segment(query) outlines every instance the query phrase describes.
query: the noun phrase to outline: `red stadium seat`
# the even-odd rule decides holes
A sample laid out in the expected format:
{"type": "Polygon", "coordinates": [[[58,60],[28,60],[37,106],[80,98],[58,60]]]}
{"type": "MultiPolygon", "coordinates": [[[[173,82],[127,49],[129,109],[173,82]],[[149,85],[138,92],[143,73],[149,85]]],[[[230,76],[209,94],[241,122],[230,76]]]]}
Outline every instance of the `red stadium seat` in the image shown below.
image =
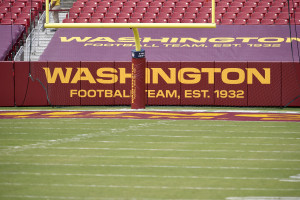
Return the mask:
{"type": "Polygon", "coordinates": [[[77,1],[73,3],[73,7],[77,7],[82,8],[85,6],[85,3],[80,1],[77,1]]]}
{"type": "Polygon", "coordinates": [[[13,5],[13,7],[16,7],[23,8],[27,5],[23,2],[15,2],[13,5]]]}
{"type": "Polygon", "coordinates": [[[81,8],[79,7],[72,7],[71,9],[70,7],[69,13],[77,13],[77,14],[81,13],[81,8]]]}
{"type": "Polygon", "coordinates": [[[121,8],[119,7],[112,7],[108,8],[107,14],[108,13],[117,13],[117,14],[121,12],[121,8]]]}
{"type": "Polygon", "coordinates": [[[93,16],[92,15],[91,13],[80,13],[79,16],[79,18],[84,18],[89,19],[93,16]]]}
{"type": "Polygon", "coordinates": [[[273,7],[273,6],[269,8],[268,11],[270,13],[275,13],[279,14],[281,12],[281,8],[279,7],[273,7]]]}
{"type": "Polygon", "coordinates": [[[149,7],[147,10],[148,13],[155,13],[156,14],[160,12],[160,9],[156,7],[149,7]]]}
{"type": "MultiPolygon", "coordinates": [[[[228,8],[230,6],[229,2],[227,2],[221,1],[217,3],[217,7],[228,8]]],[[[211,2],[210,5],[209,7],[211,7],[211,2]]]]}
{"type": "Polygon", "coordinates": [[[250,14],[254,12],[254,8],[250,7],[243,7],[242,9],[241,7],[241,12],[248,13],[250,14]]]}
{"type": "Polygon", "coordinates": [[[153,1],[155,2],[150,2],[150,6],[152,7],[156,7],[161,8],[163,4],[161,3],[163,2],[153,1]]]}
{"type": "Polygon", "coordinates": [[[106,8],[110,7],[110,2],[106,1],[101,1],[103,2],[99,2],[98,5],[100,7],[106,7],[106,8]]]}
{"type": "Polygon", "coordinates": [[[132,8],[136,7],[136,2],[129,1],[124,3],[124,7],[132,7],[132,8]]]}
{"type": "Polygon", "coordinates": [[[128,19],[122,18],[117,18],[115,21],[115,23],[127,23],[128,19]]]}
{"type": "Polygon", "coordinates": [[[109,5],[112,7],[117,7],[119,8],[123,7],[123,2],[117,1],[113,2],[109,5]]]}
{"type": "Polygon", "coordinates": [[[292,7],[291,6],[289,10],[287,6],[284,7],[283,7],[281,11],[284,12],[288,12],[293,13],[295,9],[292,7]]]}
{"type": "Polygon", "coordinates": [[[238,19],[249,19],[251,15],[249,13],[245,12],[240,12],[242,13],[238,13],[237,16],[238,19]]]}
{"type": "Polygon", "coordinates": [[[291,25],[292,24],[300,25],[300,19],[292,19],[291,21],[291,25]]]}
{"type": "Polygon", "coordinates": [[[100,7],[96,8],[97,9],[93,12],[96,13],[107,13],[107,8],[105,7],[100,7]]]}
{"type": "Polygon", "coordinates": [[[8,12],[8,8],[4,7],[0,7],[0,13],[3,13],[4,14],[8,12]]]}
{"type": "Polygon", "coordinates": [[[119,15],[118,13],[118,18],[120,18],[129,19],[130,17],[130,13],[120,13],[119,15]]]}
{"type": "Polygon", "coordinates": [[[104,13],[93,13],[92,16],[92,18],[98,18],[103,19],[105,15],[104,13]]]}
{"type": "Polygon", "coordinates": [[[15,13],[18,15],[19,14],[23,11],[22,10],[20,7],[12,7],[10,10],[10,12],[15,13]]]}
{"type": "Polygon", "coordinates": [[[239,2],[235,1],[231,3],[230,2],[230,7],[235,7],[242,8],[244,4],[243,2],[239,2]]]}
{"type": "Polygon", "coordinates": [[[186,2],[184,2],[180,1],[176,3],[176,7],[182,7],[186,8],[190,5],[186,2]]]}
{"type": "Polygon", "coordinates": [[[272,7],[280,7],[280,8],[284,7],[285,3],[286,2],[275,1],[273,2],[272,3],[272,7]]]}
{"type": "Polygon", "coordinates": [[[89,1],[85,3],[85,6],[90,7],[96,8],[98,6],[97,2],[89,1]]]}
{"type": "Polygon", "coordinates": [[[106,15],[105,13],[105,18],[117,19],[115,18],[117,18],[117,14],[115,13],[107,13],[106,15]]]}
{"type": "Polygon", "coordinates": [[[167,19],[171,16],[170,15],[169,13],[162,13],[162,12],[158,14],[157,17],[159,19],[167,19]]]}
{"type": "Polygon", "coordinates": [[[81,12],[82,13],[94,13],[95,9],[96,8],[90,7],[84,7],[81,12]]]}
{"type": "MultiPolygon", "coordinates": [[[[77,13],[70,13],[66,15],[66,18],[73,19],[75,19],[79,17],[79,14],[77,13]]],[[[22,14],[23,14],[23,13],[22,12],[22,14]]],[[[28,14],[29,14],[29,13],[28,12],[28,14]]]]}
{"type": "Polygon", "coordinates": [[[132,18],[142,19],[143,18],[143,14],[141,13],[132,13],[131,15],[131,19],[132,18]]]}
{"type": "Polygon", "coordinates": [[[254,12],[263,13],[264,13],[264,14],[268,12],[268,8],[262,7],[256,7],[255,9],[254,7],[254,12]]]}
{"type": "Polygon", "coordinates": [[[175,2],[169,1],[167,1],[163,3],[163,7],[173,7],[171,8],[175,7],[175,2]]]}
{"type": "Polygon", "coordinates": [[[224,19],[224,18],[221,20],[221,24],[228,25],[229,25],[233,24],[234,20],[232,19],[224,19]]]}
{"type": "Polygon", "coordinates": [[[215,13],[222,13],[222,14],[226,13],[227,9],[223,7],[216,7],[215,9],[215,13]]]}
{"type": "Polygon", "coordinates": [[[171,16],[172,19],[182,19],[183,15],[183,13],[172,13],[171,16]]]}
{"type": "Polygon", "coordinates": [[[240,12],[240,8],[238,7],[231,7],[227,8],[227,13],[235,13],[236,14],[240,12]]]}
{"type": "Polygon", "coordinates": [[[167,23],[169,21],[166,19],[160,18],[156,18],[158,19],[155,19],[155,23],[167,23]]]}
{"type": "Polygon", "coordinates": [[[102,18],[102,23],[114,23],[115,19],[109,18],[104,18],[103,20],[102,18]]]}
{"type": "Polygon", "coordinates": [[[14,21],[13,19],[8,18],[4,18],[1,20],[1,24],[10,25],[12,25],[14,21]]]}
{"type": "Polygon", "coordinates": [[[227,13],[223,14],[223,19],[235,19],[237,15],[236,13],[227,13]]]}
{"type": "Polygon", "coordinates": [[[243,25],[247,24],[247,20],[245,19],[235,19],[234,22],[234,24],[239,25],[243,25]]]}
{"type": "Polygon", "coordinates": [[[134,9],[134,13],[142,13],[142,14],[146,13],[147,9],[148,8],[142,7],[138,7],[134,9]]]}
{"type": "Polygon", "coordinates": [[[181,20],[181,23],[194,23],[194,20],[192,19],[185,19],[185,18],[181,20]]]}
{"type": "Polygon", "coordinates": [[[149,7],[149,2],[141,1],[137,3],[137,7],[142,7],[146,8],[149,7]]]}
{"type": "Polygon", "coordinates": [[[154,23],[154,19],[146,18],[145,18],[140,21],[143,23],[154,23]]]}
{"type": "Polygon", "coordinates": [[[160,9],[160,13],[172,13],[173,12],[173,8],[169,7],[163,7],[160,9]]]}
{"type": "Polygon", "coordinates": [[[198,13],[199,9],[200,8],[194,7],[190,7],[186,9],[185,12],[188,13],[198,13]]]}
{"type": "MultiPolygon", "coordinates": [[[[278,15],[278,19],[288,19],[291,18],[291,14],[288,13],[281,13],[278,15]]],[[[297,16],[296,14],[295,16],[297,16]]],[[[300,16],[299,16],[300,17],[300,16]]],[[[298,17],[297,18],[298,18],[298,17]]]]}
{"type": "Polygon", "coordinates": [[[135,8],[129,7],[123,7],[121,10],[122,13],[131,13],[129,14],[133,13],[134,9],[135,8]]]}
{"type": "Polygon", "coordinates": [[[261,22],[262,25],[270,25],[274,24],[274,19],[262,19],[261,22]]]}
{"type": "Polygon", "coordinates": [[[75,23],[87,23],[90,21],[88,19],[84,18],[77,18],[75,21],[75,23]]]}
{"type": "Polygon", "coordinates": [[[186,8],[182,7],[175,7],[173,11],[173,12],[180,13],[185,13],[186,12],[186,8]]]}
{"type": "Polygon", "coordinates": [[[259,19],[248,19],[247,22],[248,25],[259,25],[261,20],[259,19]]]}
{"type": "Polygon", "coordinates": [[[201,9],[200,7],[199,13],[209,13],[209,15],[212,11],[212,8],[210,7],[202,7],[201,9]]]}
{"type": "Polygon", "coordinates": [[[168,20],[168,23],[180,23],[182,21],[180,19],[176,19],[172,18],[168,20]]]}
{"type": "Polygon", "coordinates": [[[18,18],[18,15],[15,13],[7,12],[9,13],[6,13],[4,18],[2,19],[13,19],[14,20],[18,18]]]}
{"type": "Polygon", "coordinates": [[[270,2],[266,2],[262,1],[258,3],[258,7],[264,7],[268,8],[272,5],[271,4],[270,2]]]}
{"type": "Polygon", "coordinates": [[[207,19],[197,18],[196,18],[194,22],[197,23],[206,23],[209,21],[207,19]]]}
{"type": "Polygon", "coordinates": [[[276,19],[275,22],[275,24],[280,25],[285,25],[289,24],[289,20],[285,19],[276,19]]]}
{"type": "Polygon", "coordinates": [[[185,19],[194,19],[198,16],[194,13],[185,13],[184,16],[185,19]]]}
{"type": "Polygon", "coordinates": [[[74,23],[76,21],[72,18],[67,18],[62,21],[64,23],[74,23]]]}
{"type": "Polygon", "coordinates": [[[199,13],[197,16],[197,18],[208,19],[209,19],[210,15],[207,13],[199,13]]]}
{"type": "Polygon", "coordinates": [[[265,15],[265,19],[273,19],[273,20],[277,19],[278,15],[277,13],[266,13],[265,15]]]}
{"type": "Polygon", "coordinates": [[[202,2],[196,2],[194,1],[190,3],[189,6],[191,8],[196,7],[197,8],[201,8],[202,6],[202,2]]]}
{"type": "Polygon", "coordinates": [[[244,7],[249,7],[253,8],[257,7],[257,3],[255,2],[248,1],[244,3],[244,7]]]}
{"type": "Polygon", "coordinates": [[[263,13],[259,13],[255,12],[256,13],[251,14],[251,18],[254,19],[260,19],[260,20],[264,18],[264,14],[263,13]]]}
{"type": "Polygon", "coordinates": [[[128,23],[140,23],[142,21],[140,19],[136,18],[132,18],[128,20],[128,23]]]}
{"type": "Polygon", "coordinates": [[[144,18],[147,19],[155,19],[156,18],[156,14],[154,13],[150,13],[148,12],[144,14],[144,18]]]}
{"type": "Polygon", "coordinates": [[[92,23],[101,23],[102,21],[102,19],[98,18],[91,18],[89,22],[92,23]]]}
{"type": "Polygon", "coordinates": [[[22,25],[25,26],[26,32],[27,34],[28,30],[29,25],[30,27],[30,22],[26,19],[23,18],[19,18],[15,20],[14,23],[14,24],[18,25],[22,25]]]}

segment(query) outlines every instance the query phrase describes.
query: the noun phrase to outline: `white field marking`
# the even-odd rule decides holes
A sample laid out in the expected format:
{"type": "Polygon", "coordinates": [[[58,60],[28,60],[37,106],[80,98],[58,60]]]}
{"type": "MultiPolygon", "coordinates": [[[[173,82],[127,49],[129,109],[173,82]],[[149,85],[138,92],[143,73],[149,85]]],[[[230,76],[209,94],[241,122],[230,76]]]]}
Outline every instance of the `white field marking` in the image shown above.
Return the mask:
{"type": "Polygon", "coordinates": [[[50,187],[67,187],[88,188],[113,188],[134,189],[156,189],[160,190],[164,189],[171,190],[215,190],[236,191],[299,191],[299,189],[287,188],[288,189],[278,188],[244,188],[224,187],[182,187],[162,186],[154,186],[128,185],[100,185],[94,184],[90,185],[78,184],[45,184],[39,183],[41,184],[35,183],[16,183],[0,182],[0,185],[7,186],[29,186],[50,187]]]}
{"type": "MultiPolygon", "coordinates": [[[[181,152],[229,152],[248,153],[300,153],[300,151],[269,151],[249,150],[215,150],[203,149],[199,150],[181,149],[151,149],[131,148],[108,148],[88,147],[56,147],[38,146],[33,146],[30,148],[35,149],[47,149],[66,150],[98,150],[117,151],[162,151],[181,152]]],[[[18,148],[18,146],[10,146],[13,148],[18,148]]],[[[4,146],[0,146],[1,147],[6,147],[4,146]]]]}
{"type": "Polygon", "coordinates": [[[201,135],[203,136],[198,135],[194,136],[180,135],[143,135],[139,134],[135,135],[119,135],[115,134],[113,135],[109,135],[111,136],[120,137],[118,136],[135,137],[159,137],[176,138],[200,138],[217,139],[252,139],[276,139],[285,140],[283,139],[292,140],[296,140],[300,139],[300,138],[296,138],[280,137],[244,137],[230,136],[226,137],[222,136],[207,136],[201,135]]]}
{"type": "Polygon", "coordinates": [[[103,128],[89,128],[87,127],[83,128],[75,127],[77,128],[67,127],[56,128],[54,127],[35,127],[31,126],[27,127],[19,127],[15,126],[13,127],[0,127],[1,130],[1,128],[6,129],[35,129],[42,130],[40,129],[45,130],[103,130],[103,128]]]}
{"type": "Polygon", "coordinates": [[[229,197],[225,199],[228,200],[300,200],[300,197],[266,197],[260,196],[262,197],[257,196],[255,197],[229,197]]]}
{"type": "Polygon", "coordinates": [[[260,158],[262,159],[256,158],[224,158],[216,157],[218,158],[210,157],[165,157],[145,156],[114,156],[94,155],[78,155],[74,154],[70,155],[54,154],[43,154],[45,155],[39,154],[15,154],[11,156],[18,157],[73,157],[92,158],[105,158],[124,159],[155,159],[174,160],[225,160],[244,161],[267,161],[294,162],[300,162],[300,159],[276,159],[260,158]]]}
{"type": "Polygon", "coordinates": [[[290,176],[290,178],[288,179],[280,179],[280,181],[287,182],[300,182],[300,174],[294,176],[290,176]]]}
{"type": "Polygon", "coordinates": [[[30,133],[22,133],[24,132],[20,133],[16,133],[6,132],[1,132],[0,135],[4,135],[2,134],[9,135],[27,135],[30,133]]]}
{"type": "Polygon", "coordinates": [[[109,167],[130,168],[165,168],[186,169],[214,169],[233,170],[231,169],[238,170],[300,170],[300,168],[269,168],[249,167],[229,167],[223,166],[219,167],[211,166],[176,166],[168,165],[170,166],[162,165],[118,165],[98,164],[73,164],[67,163],[63,164],[53,163],[31,163],[11,162],[0,162],[0,165],[13,165],[40,166],[54,166],[83,167],[109,167]]]}
{"type": "Polygon", "coordinates": [[[58,173],[38,173],[20,172],[0,172],[0,174],[5,175],[16,175],[45,176],[74,176],[101,177],[114,177],[129,178],[127,177],[136,178],[161,178],[180,179],[217,179],[236,180],[280,180],[277,178],[272,178],[252,177],[226,177],[206,176],[171,176],[151,175],[136,175],[116,174],[86,174],[58,173]]]}
{"type": "MultiPolygon", "coordinates": [[[[62,196],[46,196],[28,195],[0,195],[0,197],[9,198],[18,198],[25,199],[23,198],[36,199],[61,199],[66,200],[64,199],[71,200],[82,200],[83,198],[83,197],[62,196]]],[[[156,199],[144,198],[137,198],[133,197],[131,198],[107,197],[85,197],[84,196],[84,200],[200,200],[198,199],[160,199],[154,198],[156,199]]],[[[219,199],[202,199],[201,197],[201,200],[221,200],[219,199]]]]}

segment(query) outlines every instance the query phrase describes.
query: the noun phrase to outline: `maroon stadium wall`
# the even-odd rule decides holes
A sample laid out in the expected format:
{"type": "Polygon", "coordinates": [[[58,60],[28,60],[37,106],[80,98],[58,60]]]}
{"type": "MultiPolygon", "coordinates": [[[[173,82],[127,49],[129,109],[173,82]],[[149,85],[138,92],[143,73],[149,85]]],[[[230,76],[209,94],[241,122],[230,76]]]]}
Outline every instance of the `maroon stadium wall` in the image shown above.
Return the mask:
{"type": "MultiPolygon", "coordinates": [[[[300,94],[299,80],[300,74],[300,64],[292,62],[147,62],[146,71],[146,94],[147,105],[196,105],[219,106],[284,106],[286,105],[300,107],[300,98],[290,103],[294,99],[300,94]]],[[[0,76],[1,106],[37,106],[60,105],[130,105],[131,71],[131,62],[0,62],[2,72],[0,76]]]]}

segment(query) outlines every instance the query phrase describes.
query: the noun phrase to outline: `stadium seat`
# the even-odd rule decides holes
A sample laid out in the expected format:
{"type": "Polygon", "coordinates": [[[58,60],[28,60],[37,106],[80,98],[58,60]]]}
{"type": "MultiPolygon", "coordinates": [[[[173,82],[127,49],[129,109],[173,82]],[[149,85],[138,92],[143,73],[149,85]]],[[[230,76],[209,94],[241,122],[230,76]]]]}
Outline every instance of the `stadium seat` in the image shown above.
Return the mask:
{"type": "Polygon", "coordinates": [[[172,13],[171,16],[172,19],[182,19],[183,15],[183,13],[172,13]]]}
{"type": "Polygon", "coordinates": [[[262,18],[261,23],[263,25],[270,25],[274,24],[274,19],[265,19],[267,18],[263,19],[262,18]]]}
{"type": "Polygon", "coordinates": [[[226,11],[227,9],[223,7],[216,7],[215,9],[215,13],[222,13],[222,14],[226,13],[226,11]]]}
{"type": "Polygon", "coordinates": [[[259,19],[248,19],[247,22],[248,25],[259,25],[261,20],[259,19]]]}
{"type": "Polygon", "coordinates": [[[141,13],[132,13],[131,16],[131,18],[142,19],[143,18],[143,14],[141,13]]]}
{"type": "Polygon", "coordinates": [[[283,7],[281,11],[284,12],[288,12],[293,13],[295,9],[292,7],[291,6],[289,10],[287,6],[284,7],[283,7]]]}
{"type": "Polygon", "coordinates": [[[235,25],[243,25],[247,24],[247,20],[245,19],[235,19],[234,22],[235,25]]]}
{"type": "Polygon", "coordinates": [[[97,2],[91,1],[89,1],[85,3],[85,6],[90,7],[96,8],[98,6],[97,2]]]}
{"type": "Polygon", "coordinates": [[[254,12],[263,13],[264,13],[264,14],[268,12],[268,8],[264,7],[256,7],[255,9],[254,7],[254,12]]]}
{"type": "Polygon", "coordinates": [[[272,5],[271,4],[270,2],[260,1],[262,2],[258,2],[258,7],[263,7],[268,8],[272,5]]]}
{"type": "Polygon", "coordinates": [[[135,8],[129,7],[124,7],[121,9],[121,13],[131,13],[129,14],[133,13],[134,9],[135,8]]]}
{"type": "Polygon", "coordinates": [[[222,19],[223,18],[223,14],[221,13],[216,13],[215,15],[215,19],[222,19]]]}
{"type": "MultiPolygon", "coordinates": [[[[114,0],[116,1],[122,2],[123,4],[128,1],[126,0],[114,0]]],[[[111,2],[115,1],[113,0],[111,0],[111,2]]]]}
{"type": "Polygon", "coordinates": [[[202,2],[196,2],[194,1],[190,3],[189,6],[191,8],[196,7],[197,8],[201,8],[202,6],[202,2]]]}
{"type": "Polygon", "coordinates": [[[114,1],[116,2],[112,2],[110,5],[111,7],[115,7],[122,8],[123,6],[123,2],[119,1],[114,1]]]}
{"type": "Polygon", "coordinates": [[[194,22],[197,23],[206,23],[209,21],[206,19],[200,18],[196,18],[194,22]]]}
{"type": "Polygon", "coordinates": [[[124,7],[130,7],[132,8],[136,7],[136,2],[129,1],[124,3],[124,7]]]}
{"type": "Polygon", "coordinates": [[[137,7],[134,9],[134,13],[142,13],[142,14],[146,13],[147,9],[148,8],[142,7],[137,7]]]}
{"type": "Polygon", "coordinates": [[[105,15],[104,13],[93,13],[92,16],[92,18],[98,18],[103,19],[105,15]]]}
{"type": "Polygon", "coordinates": [[[19,7],[12,7],[10,10],[10,12],[15,13],[18,15],[22,12],[22,9],[19,7]]]}
{"type": "Polygon", "coordinates": [[[185,18],[181,20],[181,23],[193,23],[195,21],[192,19],[187,19],[185,18]]]}
{"type": "Polygon", "coordinates": [[[198,13],[199,9],[200,8],[194,7],[190,7],[186,9],[185,12],[188,13],[198,13]]]}
{"type": "MultiPolygon", "coordinates": [[[[30,17],[32,22],[33,20],[34,22],[34,17],[36,16],[34,16],[29,13],[20,13],[18,16],[18,18],[22,18],[27,19],[30,21],[30,17]]],[[[78,16],[77,14],[76,19],[78,16]]]]}
{"type": "Polygon", "coordinates": [[[254,12],[256,13],[251,14],[251,18],[254,19],[260,19],[260,20],[264,18],[264,14],[262,13],[254,12]]]}
{"type": "Polygon", "coordinates": [[[115,13],[107,13],[106,15],[105,13],[105,18],[117,19],[115,18],[117,18],[117,14],[115,13]]]}
{"type": "Polygon", "coordinates": [[[281,8],[279,7],[273,7],[273,6],[269,8],[268,11],[270,13],[275,13],[279,14],[281,12],[281,8]]]}
{"type": "Polygon", "coordinates": [[[176,3],[176,8],[179,7],[187,8],[189,6],[188,2],[184,2],[180,1],[176,3]]]}
{"type": "Polygon", "coordinates": [[[121,8],[119,7],[109,7],[107,11],[107,13],[117,13],[117,14],[121,12],[121,8]]]}
{"type": "Polygon", "coordinates": [[[150,7],[154,7],[161,8],[163,6],[162,2],[154,1],[155,2],[150,2],[150,7]]]}
{"type": "Polygon", "coordinates": [[[77,18],[76,20],[75,18],[75,23],[87,23],[90,21],[88,19],[84,18],[77,18]]]}
{"type": "Polygon", "coordinates": [[[199,13],[209,13],[209,15],[212,11],[211,7],[203,7],[199,9],[199,13]]]}
{"type": "Polygon", "coordinates": [[[154,19],[146,18],[145,18],[140,21],[143,23],[154,23],[154,19]]]}
{"type": "MultiPolygon", "coordinates": [[[[217,3],[217,7],[228,8],[230,6],[229,2],[227,2],[221,1],[217,3]]],[[[211,7],[211,2],[210,5],[209,7],[211,7]]]]}
{"type": "Polygon", "coordinates": [[[300,19],[292,19],[291,21],[291,25],[292,24],[300,25],[300,19]]]}
{"type": "Polygon", "coordinates": [[[264,17],[266,19],[273,19],[273,20],[277,19],[278,15],[277,13],[266,13],[264,17]]]}
{"type": "MultiPolygon", "coordinates": [[[[278,19],[287,19],[291,18],[291,15],[288,13],[281,13],[278,15],[278,19]]],[[[296,18],[299,18],[300,16],[299,14],[299,17],[296,16],[298,15],[295,15],[296,18]]]]}
{"type": "Polygon", "coordinates": [[[62,21],[64,23],[74,23],[76,21],[72,18],[67,18],[62,21]]]}
{"type": "Polygon", "coordinates": [[[164,13],[160,12],[157,16],[158,19],[167,19],[171,16],[170,15],[169,13],[164,13]]]}
{"type": "Polygon", "coordinates": [[[185,12],[186,8],[182,7],[175,7],[173,11],[173,12],[178,13],[185,13],[186,11],[185,12]]]}
{"type": "Polygon", "coordinates": [[[88,21],[91,23],[101,23],[102,21],[102,19],[98,18],[92,18],[88,21]]]}
{"type": "Polygon", "coordinates": [[[169,1],[167,1],[163,3],[163,7],[170,7],[174,8],[175,6],[175,2],[169,1]]]}
{"type": "Polygon", "coordinates": [[[198,16],[194,13],[185,13],[184,16],[185,19],[194,19],[198,16]]]}
{"type": "Polygon", "coordinates": [[[252,14],[254,12],[254,8],[252,7],[245,7],[241,8],[241,9],[240,13],[241,12],[252,14]]]}
{"type": "Polygon", "coordinates": [[[173,8],[171,7],[163,7],[160,9],[160,13],[172,13],[173,12],[173,8]]]}
{"type": "Polygon", "coordinates": [[[237,15],[236,13],[227,13],[223,14],[223,19],[235,19],[237,15]]]}
{"type": "Polygon", "coordinates": [[[77,14],[81,13],[81,8],[79,7],[72,7],[71,9],[70,7],[69,13],[77,13],[77,14]]]}
{"type": "Polygon", "coordinates": [[[244,7],[249,7],[253,8],[257,7],[257,3],[255,2],[248,1],[244,3],[244,7]]]}
{"type": "Polygon", "coordinates": [[[207,13],[199,13],[197,16],[197,18],[205,19],[209,19],[210,15],[207,13]]]}
{"type": "Polygon", "coordinates": [[[284,7],[285,3],[283,2],[278,1],[274,1],[273,3],[272,1],[272,7],[280,7],[280,8],[284,7]]]}
{"type": "Polygon", "coordinates": [[[9,13],[6,13],[4,18],[2,19],[13,19],[14,20],[18,18],[18,15],[15,13],[7,12],[9,13]]]}
{"type": "Polygon", "coordinates": [[[15,2],[13,5],[13,7],[17,7],[22,9],[23,8],[27,5],[23,2],[15,2]]]}
{"type": "Polygon", "coordinates": [[[168,23],[180,23],[181,21],[181,20],[177,18],[178,19],[172,18],[168,20],[168,23]]]}
{"type": "Polygon", "coordinates": [[[106,8],[110,7],[110,2],[106,1],[101,1],[103,2],[99,2],[98,5],[100,7],[106,7],[106,8]]]}
{"type": "Polygon", "coordinates": [[[289,20],[285,19],[276,19],[275,22],[275,24],[280,25],[285,25],[289,24],[289,20]]]}
{"type": "Polygon", "coordinates": [[[141,1],[137,3],[136,6],[139,7],[148,8],[149,6],[149,2],[141,1]]]}
{"type": "Polygon", "coordinates": [[[156,18],[154,22],[157,23],[166,23],[169,21],[167,19],[161,18],[157,18],[157,20],[156,18]]]}
{"type": "Polygon", "coordinates": [[[156,7],[150,7],[147,9],[147,13],[155,13],[156,14],[160,12],[160,9],[156,7]]]}
{"type": "Polygon", "coordinates": [[[228,19],[224,18],[221,20],[221,24],[228,25],[229,25],[233,24],[234,20],[232,19],[228,19]]]}
{"type": "Polygon", "coordinates": [[[0,7],[0,13],[3,13],[4,14],[8,12],[8,8],[4,7],[0,7]]]}
{"type": "Polygon", "coordinates": [[[72,7],[78,7],[83,8],[85,6],[85,2],[77,1],[75,2],[74,2],[72,7]]]}
{"type": "Polygon", "coordinates": [[[227,8],[227,13],[235,13],[236,14],[240,12],[240,8],[238,7],[231,7],[227,8]]]}
{"type": "Polygon", "coordinates": [[[115,21],[115,23],[127,23],[128,19],[122,18],[117,18],[115,21]]]}
{"type": "Polygon", "coordinates": [[[156,15],[157,14],[148,12],[144,14],[144,18],[147,19],[155,19],[156,17],[156,15]]]}
{"type": "Polygon", "coordinates": [[[132,19],[128,19],[128,23],[139,23],[142,21],[140,19],[136,18],[130,18],[132,19]]]}
{"type": "Polygon", "coordinates": [[[90,19],[92,16],[92,14],[90,13],[80,13],[78,18],[83,18],[90,19]]]}
{"type": "Polygon", "coordinates": [[[102,18],[102,23],[114,23],[115,19],[109,18],[104,18],[103,20],[102,18]]]}
{"type": "Polygon", "coordinates": [[[107,8],[105,7],[100,7],[96,8],[97,9],[93,12],[96,13],[107,13],[107,8]]]}
{"type": "Polygon", "coordinates": [[[243,2],[239,2],[235,1],[231,3],[230,2],[230,7],[236,7],[241,8],[245,5],[244,4],[243,2]]]}
{"type": "Polygon", "coordinates": [[[130,17],[130,13],[120,13],[119,15],[118,13],[118,18],[120,18],[129,19],[130,17]]]}
{"type": "Polygon", "coordinates": [[[3,18],[1,21],[1,24],[9,25],[13,24],[14,20],[12,19],[7,18],[3,18]]]}

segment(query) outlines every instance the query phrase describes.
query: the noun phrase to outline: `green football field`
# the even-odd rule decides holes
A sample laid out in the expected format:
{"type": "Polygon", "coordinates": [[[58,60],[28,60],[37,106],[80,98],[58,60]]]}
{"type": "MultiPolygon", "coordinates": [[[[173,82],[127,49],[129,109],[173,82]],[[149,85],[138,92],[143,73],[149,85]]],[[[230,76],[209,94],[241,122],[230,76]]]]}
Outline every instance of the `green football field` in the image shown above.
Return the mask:
{"type": "Polygon", "coordinates": [[[68,200],[137,199],[153,200],[168,199],[245,200],[271,199],[275,200],[300,200],[300,122],[265,122],[193,120],[156,120],[134,119],[87,119],[0,119],[0,199],[16,200],[25,199],[64,199],[68,200]]]}

